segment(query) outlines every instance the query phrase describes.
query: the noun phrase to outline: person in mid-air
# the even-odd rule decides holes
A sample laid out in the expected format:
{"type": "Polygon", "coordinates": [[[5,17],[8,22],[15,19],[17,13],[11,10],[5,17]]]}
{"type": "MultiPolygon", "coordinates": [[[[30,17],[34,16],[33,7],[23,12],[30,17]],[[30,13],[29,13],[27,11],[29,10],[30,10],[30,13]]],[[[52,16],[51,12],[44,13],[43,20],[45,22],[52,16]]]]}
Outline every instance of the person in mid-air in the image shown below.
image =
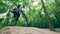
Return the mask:
{"type": "Polygon", "coordinates": [[[16,22],[14,21],[18,21],[19,18],[21,13],[22,13],[22,14],[25,18],[27,22],[27,18],[25,14],[22,10],[21,5],[18,5],[10,12],[13,13],[12,25],[16,25],[16,22]]]}

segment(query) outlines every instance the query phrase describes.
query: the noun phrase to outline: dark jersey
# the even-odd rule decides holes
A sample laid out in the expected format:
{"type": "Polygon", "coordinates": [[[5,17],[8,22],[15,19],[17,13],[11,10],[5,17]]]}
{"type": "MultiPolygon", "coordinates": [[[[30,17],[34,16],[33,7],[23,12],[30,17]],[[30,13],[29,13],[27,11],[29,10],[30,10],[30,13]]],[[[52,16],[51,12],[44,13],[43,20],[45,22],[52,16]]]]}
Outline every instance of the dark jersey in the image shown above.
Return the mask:
{"type": "Polygon", "coordinates": [[[20,14],[20,11],[19,10],[15,8],[16,9],[13,9],[12,13],[16,15],[20,14]]]}
{"type": "Polygon", "coordinates": [[[16,21],[17,21],[21,13],[22,13],[23,17],[25,17],[25,18],[27,22],[27,17],[26,16],[22,10],[22,9],[15,8],[15,10],[14,8],[12,12],[13,14],[16,21]]]}
{"type": "Polygon", "coordinates": [[[14,16],[13,16],[15,19],[17,21],[20,15],[20,10],[17,8],[16,8],[12,10],[12,12],[14,16]]]}

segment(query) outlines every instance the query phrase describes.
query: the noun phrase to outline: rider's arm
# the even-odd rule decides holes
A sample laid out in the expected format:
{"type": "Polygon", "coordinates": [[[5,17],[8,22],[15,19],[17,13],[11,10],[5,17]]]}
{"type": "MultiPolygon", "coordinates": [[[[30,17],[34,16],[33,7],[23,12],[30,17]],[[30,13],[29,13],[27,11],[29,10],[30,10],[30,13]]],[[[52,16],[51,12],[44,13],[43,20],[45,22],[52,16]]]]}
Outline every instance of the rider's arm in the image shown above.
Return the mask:
{"type": "Polygon", "coordinates": [[[23,16],[26,20],[27,21],[28,21],[26,16],[25,13],[21,10],[20,10],[23,16]]]}

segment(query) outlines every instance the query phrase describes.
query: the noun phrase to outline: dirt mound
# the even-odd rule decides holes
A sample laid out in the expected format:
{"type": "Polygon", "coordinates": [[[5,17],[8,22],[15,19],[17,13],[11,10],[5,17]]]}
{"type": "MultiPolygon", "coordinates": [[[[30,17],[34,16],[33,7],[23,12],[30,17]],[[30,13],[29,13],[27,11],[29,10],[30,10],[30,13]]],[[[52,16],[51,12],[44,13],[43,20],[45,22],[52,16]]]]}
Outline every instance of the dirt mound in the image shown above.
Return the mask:
{"type": "Polygon", "coordinates": [[[60,34],[60,33],[54,32],[47,29],[43,29],[31,27],[23,27],[11,26],[13,27],[7,26],[9,27],[6,27],[0,30],[0,34],[60,34]]]}

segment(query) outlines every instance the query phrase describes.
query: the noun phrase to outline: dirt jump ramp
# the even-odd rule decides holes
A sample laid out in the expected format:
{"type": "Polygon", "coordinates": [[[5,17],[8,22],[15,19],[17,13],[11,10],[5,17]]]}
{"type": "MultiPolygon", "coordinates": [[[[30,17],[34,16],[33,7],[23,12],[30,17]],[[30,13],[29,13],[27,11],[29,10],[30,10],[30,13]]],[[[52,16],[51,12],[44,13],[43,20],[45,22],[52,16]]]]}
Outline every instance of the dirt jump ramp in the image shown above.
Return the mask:
{"type": "Polygon", "coordinates": [[[11,26],[7,26],[9,27],[5,27],[0,30],[0,34],[60,34],[60,33],[51,31],[47,29],[43,29],[32,27],[23,27],[11,26]]]}

